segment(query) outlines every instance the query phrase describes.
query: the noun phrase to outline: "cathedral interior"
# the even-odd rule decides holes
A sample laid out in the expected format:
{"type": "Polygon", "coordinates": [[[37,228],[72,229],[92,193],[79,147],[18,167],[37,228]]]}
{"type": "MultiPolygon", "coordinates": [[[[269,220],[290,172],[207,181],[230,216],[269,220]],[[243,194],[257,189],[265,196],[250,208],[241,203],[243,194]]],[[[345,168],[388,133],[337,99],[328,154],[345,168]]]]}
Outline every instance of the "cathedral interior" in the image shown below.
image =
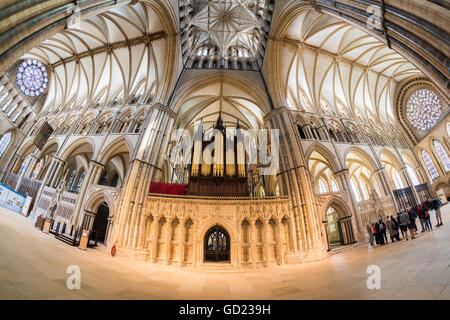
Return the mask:
{"type": "Polygon", "coordinates": [[[450,7],[447,1],[364,0],[142,0],[28,1],[8,0],[0,2],[0,182],[5,191],[31,201],[24,213],[26,219],[67,246],[80,246],[87,233],[87,252],[97,249],[146,263],[179,268],[224,268],[247,270],[316,261],[327,257],[333,250],[368,242],[366,225],[417,206],[429,198],[439,198],[444,205],[450,197],[449,34],[450,7]]]}

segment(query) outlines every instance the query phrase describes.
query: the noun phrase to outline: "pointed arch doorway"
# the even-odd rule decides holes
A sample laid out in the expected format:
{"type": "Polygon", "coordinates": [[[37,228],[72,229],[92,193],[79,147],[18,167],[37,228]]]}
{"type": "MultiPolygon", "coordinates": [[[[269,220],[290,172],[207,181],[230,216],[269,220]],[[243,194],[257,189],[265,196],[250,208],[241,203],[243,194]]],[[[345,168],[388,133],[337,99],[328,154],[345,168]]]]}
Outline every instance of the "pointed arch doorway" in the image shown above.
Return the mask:
{"type": "Polygon", "coordinates": [[[105,243],[106,238],[106,234],[108,223],[109,212],[109,208],[106,202],[103,202],[98,208],[95,216],[93,225],[92,230],[93,231],[97,233],[97,241],[103,243],[105,243]]]}
{"type": "Polygon", "coordinates": [[[230,238],[228,233],[222,226],[217,225],[207,230],[209,231],[205,234],[204,243],[204,262],[230,262],[230,238]]]}

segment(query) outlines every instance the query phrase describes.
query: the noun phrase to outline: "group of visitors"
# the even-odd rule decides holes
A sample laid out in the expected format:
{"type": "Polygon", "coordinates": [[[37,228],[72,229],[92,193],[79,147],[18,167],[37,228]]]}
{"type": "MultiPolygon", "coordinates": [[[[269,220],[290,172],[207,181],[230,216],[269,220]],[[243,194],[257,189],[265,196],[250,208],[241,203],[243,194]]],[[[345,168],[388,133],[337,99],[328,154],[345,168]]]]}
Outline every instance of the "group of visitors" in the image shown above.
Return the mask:
{"type": "Polygon", "coordinates": [[[441,208],[442,204],[439,199],[427,199],[427,200],[418,206],[419,207],[410,208],[398,214],[397,217],[391,216],[385,221],[381,219],[366,226],[369,237],[370,244],[373,246],[374,242],[378,245],[384,245],[388,243],[387,233],[388,232],[392,243],[404,239],[408,240],[408,233],[410,234],[409,238],[414,239],[417,235],[418,227],[417,229],[416,219],[419,218],[421,228],[421,232],[432,231],[433,229],[431,221],[430,211],[434,210],[437,222],[436,228],[442,225],[441,208]],[[402,238],[399,237],[401,232],[402,238]]]}

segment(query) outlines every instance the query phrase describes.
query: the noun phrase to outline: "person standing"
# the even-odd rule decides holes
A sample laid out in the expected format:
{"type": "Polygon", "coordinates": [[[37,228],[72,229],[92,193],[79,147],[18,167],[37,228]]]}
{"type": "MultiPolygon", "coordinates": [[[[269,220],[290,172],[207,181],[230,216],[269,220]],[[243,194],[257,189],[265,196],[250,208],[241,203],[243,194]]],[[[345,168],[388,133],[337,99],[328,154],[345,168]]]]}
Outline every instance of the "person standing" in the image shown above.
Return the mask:
{"type": "Polygon", "coordinates": [[[400,227],[399,222],[397,217],[397,219],[391,215],[391,220],[394,222],[395,226],[395,230],[396,230],[398,235],[400,234],[401,231],[402,233],[402,239],[404,236],[402,229],[400,227]],[[399,231],[400,228],[400,232],[399,231]]]}
{"type": "Polygon", "coordinates": [[[383,242],[387,242],[385,243],[388,244],[387,234],[386,225],[383,221],[384,220],[380,219],[381,230],[383,238],[383,242]]]}
{"type": "Polygon", "coordinates": [[[415,221],[416,221],[417,216],[415,212],[414,208],[410,207],[412,208],[409,208],[408,213],[410,219],[410,223],[411,223],[410,227],[409,227],[412,233],[413,239],[416,234],[417,236],[417,226],[415,221]]]}
{"type": "Polygon", "coordinates": [[[397,241],[399,241],[399,237],[398,232],[395,228],[395,224],[391,219],[387,219],[386,225],[390,235],[391,241],[393,243],[395,238],[397,241]]]}
{"type": "Polygon", "coordinates": [[[443,225],[442,221],[441,212],[441,208],[442,204],[440,200],[438,199],[433,199],[432,202],[433,207],[436,213],[435,213],[437,221],[437,225],[436,226],[438,227],[443,225]]]}
{"type": "Polygon", "coordinates": [[[430,215],[430,208],[429,208],[427,203],[424,203],[423,206],[423,214],[425,219],[426,225],[428,231],[432,231],[432,227],[430,215]]]}
{"type": "MultiPolygon", "coordinates": [[[[410,227],[411,223],[409,216],[409,215],[407,212],[403,211],[399,216],[398,218],[400,226],[404,235],[404,239],[405,237],[408,242],[408,228],[410,227]]],[[[411,238],[413,238],[413,234],[411,232],[411,238]]]]}
{"type": "Polygon", "coordinates": [[[373,222],[372,225],[371,225],[373,237],[375,238],[376,244],[378,244],[378,239],[376,237],[376,232],[375,225],[373,222]]]}
{"type": "Polygon", "coordinates": [[[425,232],[427,228],[426,219],[425,221],[423,206],[420,204],[417,210],[417,215],[418,215],[421,226],[421,232],[425,232]]]}
{"type": "Polygon", "coordinates": [[[368,223],[366,227],[367,232],[369,236],[370,245],[373,246],[374,237],[372,228],[370,224],[368,223]]]}

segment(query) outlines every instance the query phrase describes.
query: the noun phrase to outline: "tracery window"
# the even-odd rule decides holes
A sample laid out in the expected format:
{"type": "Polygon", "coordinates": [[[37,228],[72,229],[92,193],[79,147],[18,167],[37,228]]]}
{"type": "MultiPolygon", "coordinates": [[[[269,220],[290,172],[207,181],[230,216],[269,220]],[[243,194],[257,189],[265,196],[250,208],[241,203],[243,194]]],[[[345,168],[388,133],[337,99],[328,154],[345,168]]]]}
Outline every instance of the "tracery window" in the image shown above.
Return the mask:
{"type": "Polygon", "coordinates": [[[339,192],[339,188],[338,187],[335,179],[331,179],[331,188],[333,192],[339,192]]]}
{"type": "Polygon", "coordinates": [[[11,132],[8,132],[2,136],[0,140],[0,159],[4,153],[9,145],[11,140],[12,135],[11,132]]]}
{"type": "Polygon", "coordinates": [[[364,200],[368,200],[369,198],[367,187],[364,181],[360,178],[359,181],[359,183],[361,191],[361,195],[363,199],[364,200]]]}
{"type": "Polygon", "coordinates": [[[430,156],[429,155],[425,150],[422,150],[422,157],[425,163],[432,178],[434,180],[438,178],[439,178],[439,176],[430,156]]]}
{"type": "Polygon", "coordinates": [[[32,174],[32,178],[37,179],[38,179],[38,176],[41,170],[43,162],[43,159],[41,159],[36,165],[34,169],[33,170],[32,174]]]}
{"type": "Polygon", "coordinates": [[[328,188],[326,184],[322,178],[321,177],[318,181],[318,193],[321,194],[326,193],[328,192],[328,188]]]}
{"type": "Polygon", "coordinates": [[[8,94],[8,92],[3,93],[0,97],[0,104],[4,101],[8,94]]]}
{"type": "Polygon", "coordinates": [[[361,197],[359,193],[359,191],[354,179],[351,179],[350,182],[350,184],[356,199],[357,202],[361,201],[361,197]]]}
{"type": "Polygon", "coordinates": [[[6,101],[4,105],[3,105],[1,110],[4,112],[12,102],[13,100],[13,98],[10,98],[7,102],[6,101]]]}
{"type": "Polygon", "coordinates": [[[46,68],[42,63],[35,60],[29,60],[22,62],[18,67],[16,76],[17,80],[17,84],[19,88],[24,94],[28,96],[35,97],[42,95],[46,89],[48,84],[48,74],[46,68]]]}
{"type": "Polygon", "coordinates": [[[434,139],[433,144],[435,149],[440,159],[444,165],[446,171],[450,171],[450,161],[449,157],[447,153],[439,141],[435,140],[434,139]]]}
{"type": "Polygon", "coordinates": [[[19,172],[19,175],[22,174],[23,171],[27,168],[30,161],[31,161],[31,157],[29,154],[24,160],[21,165],[19,172]]]}
{"type": "Polygon", "coordinates": [[[412,181],[413,185],[415,185],[415,186],[420,184],[420,183],[414,170],[411,166],[407,165],[406,164],[407,171],[412,181]]]}
{"type": "Polygon", "coordinates": [[[394,170],[393,173],[393,180],[396,188],[398,189],[402,189],[404,186],[401,178],[397,170],[394,170]]]}
{"type": "Polygon", "coordinates": [[[406,111],[407,118],[411,125],[416,128],[420,130],[427,130],[435,126],[442,112],[441,102],[437,94],[430,90],[425,88],[416,91],[410,96],[407,102],[406,111]]]}

